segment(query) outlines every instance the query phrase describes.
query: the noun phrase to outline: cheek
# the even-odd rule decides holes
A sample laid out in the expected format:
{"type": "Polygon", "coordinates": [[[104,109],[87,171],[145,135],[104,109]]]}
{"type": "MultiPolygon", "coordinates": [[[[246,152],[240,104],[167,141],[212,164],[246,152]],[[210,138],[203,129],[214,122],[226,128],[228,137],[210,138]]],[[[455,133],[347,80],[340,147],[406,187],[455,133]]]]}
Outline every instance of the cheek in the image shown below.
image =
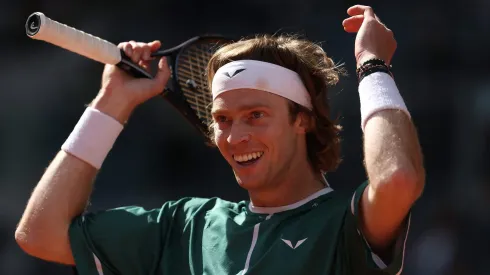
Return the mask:
{"type": "Polygon", "coordinates": [[[223,147],[226,142],[226,137],[223,131],[216,128],[215,126],[214,131],[214,141],[216,145],[217,145],[220,150],[221,151],[223,147]]]}
{"type": "Polygon", "coordinates": [[[281,155],[290,150],[291,150],[291,144],[294,140],[294,137],[288,127],[272,127],[265,133],[264,133],[267,138],[267,140],[271,143],[274,148],[275,151],[277,151],[276,154],[281,154],[281,155]]]}
{"type": "MultiPolygon", "coordinates": [[[[259,143],[267,147],[269,149],[267,150],[272,150],[272,152],[277,151],[281,147],[282,139],[284,138],[283,134],[280,129],[276,129],[276,128],[269,125],[268,127],[258,127],[254,129],[253,134],[253,139],[255,143],[259,143]]],[[[279,152],[276,152],[272,154],[276,154],[279,152]]]]}

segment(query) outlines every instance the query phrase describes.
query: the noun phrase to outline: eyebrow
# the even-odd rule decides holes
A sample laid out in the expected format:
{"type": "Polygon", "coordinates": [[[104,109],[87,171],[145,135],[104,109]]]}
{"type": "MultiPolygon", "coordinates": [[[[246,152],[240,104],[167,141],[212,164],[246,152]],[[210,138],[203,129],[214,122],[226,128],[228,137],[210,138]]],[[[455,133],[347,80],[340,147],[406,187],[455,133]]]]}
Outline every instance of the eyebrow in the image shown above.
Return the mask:
{"type": "MultiPolygon", "coordinates": [[[[239,112],[241,112],[254,109],[262,109],[266,108],[268,109],[271,107],[262,103],[256,103],[254,104],[247,104],[239,106],[238,111],[239,112]]],[[[217,109],[212,109],[211,112],[212,115],[221,114],[219,113],[224,113],[228,112],[228,109],[221,109],[215,110],[217,109]]]]}

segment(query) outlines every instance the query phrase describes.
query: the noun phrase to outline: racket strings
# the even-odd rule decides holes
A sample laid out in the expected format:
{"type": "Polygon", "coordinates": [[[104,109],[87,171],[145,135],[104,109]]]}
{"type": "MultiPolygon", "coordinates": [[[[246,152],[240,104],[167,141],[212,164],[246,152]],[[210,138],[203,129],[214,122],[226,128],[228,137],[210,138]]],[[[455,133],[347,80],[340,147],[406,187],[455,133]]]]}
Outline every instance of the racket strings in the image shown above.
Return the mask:
{"type": "Polygon", "coordinates": [[[177,72],[180,86],[187,101],[196,114],[207,126],[213,120],[210,114],[210,110],[212,103],[212,96],[207,87],[207,82],[206,69],[208,62],[215,50],[215,45],[208,43],[194,44],[179,56],[179,64],[177,68],[177,72]]]}

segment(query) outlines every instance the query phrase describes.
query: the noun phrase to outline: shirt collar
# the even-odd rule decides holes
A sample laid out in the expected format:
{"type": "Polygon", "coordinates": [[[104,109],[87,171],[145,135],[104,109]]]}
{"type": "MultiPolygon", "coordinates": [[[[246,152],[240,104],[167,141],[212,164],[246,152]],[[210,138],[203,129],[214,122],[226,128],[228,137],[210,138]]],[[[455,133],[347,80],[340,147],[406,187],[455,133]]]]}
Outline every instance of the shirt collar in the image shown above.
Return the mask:
{"type": "Polygon", "coordinates": [[[326,187],[297,202],[295,203],[283,206],[275,207],[262,207],[254,206],[251,201],[249,204],[249,209],[252,213],[263,214],[273,214],[290,210],[295,209],[311,201],[312,200],[329,193],[333,191],[333,190],[327,183],[326,187]]]}

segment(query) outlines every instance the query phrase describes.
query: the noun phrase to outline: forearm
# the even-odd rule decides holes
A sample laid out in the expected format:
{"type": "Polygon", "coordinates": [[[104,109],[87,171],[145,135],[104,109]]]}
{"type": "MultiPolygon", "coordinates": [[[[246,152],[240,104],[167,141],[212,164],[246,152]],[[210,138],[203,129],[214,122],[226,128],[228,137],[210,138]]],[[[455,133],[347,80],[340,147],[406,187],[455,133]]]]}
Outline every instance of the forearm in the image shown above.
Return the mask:
{"type": "MultiPolygon", "coordinates": [[[[92,189],[92,184],[97,172],[96,168],[81,160],[61,150],[49,166],[35,188],[28,203],[17,229],[16,234],[17,241],[37,251],[42,250],[52,250],[67,251],[64,246],[70,245],[67,243],[60,243],[60,240],[68,240],[68,228],[73,218],[83,212],[87,205],[92,189]],[[43,245],[49,243],[53,245],[43,245]]],[[[50,251],[50,253],[39,253],[49,255],[57,251],[50,251]]]]}
{"type": "MultiPolygon", "coordinates": [[[[402,180],[407,180],[411,181],[415,192],[421,191],[424,180],[424,173],[422,154],[415,127],[410,119],[405,112],[398,110],[384,110],[374,114],[367,122],[364,131],[364,142],[365,164],[368,176],[373,185],[381,184],[390,181],[394,176],[398,176],[402,180]]],[[[415,193],[414,196],[420,195],[415,193]]]]}

